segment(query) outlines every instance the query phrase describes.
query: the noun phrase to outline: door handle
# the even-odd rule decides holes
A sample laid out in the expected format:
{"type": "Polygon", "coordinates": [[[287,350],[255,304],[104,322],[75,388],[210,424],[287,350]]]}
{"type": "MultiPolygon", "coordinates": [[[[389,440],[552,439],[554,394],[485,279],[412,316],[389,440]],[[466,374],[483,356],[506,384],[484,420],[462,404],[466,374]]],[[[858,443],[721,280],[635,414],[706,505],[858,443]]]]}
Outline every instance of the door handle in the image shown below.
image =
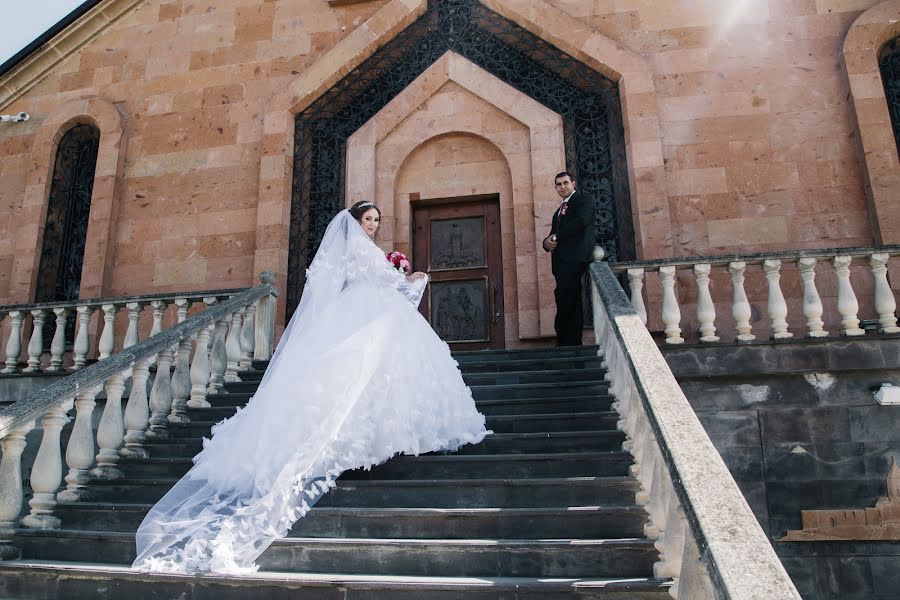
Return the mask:
{"type": "Polygon", "coordinates": [[[497,296],[499,291],[495,283],[491,282],[491,312],[492,316],[491,319],[493,324],[499,323],[501,316],[498,306],[497,296]]]}

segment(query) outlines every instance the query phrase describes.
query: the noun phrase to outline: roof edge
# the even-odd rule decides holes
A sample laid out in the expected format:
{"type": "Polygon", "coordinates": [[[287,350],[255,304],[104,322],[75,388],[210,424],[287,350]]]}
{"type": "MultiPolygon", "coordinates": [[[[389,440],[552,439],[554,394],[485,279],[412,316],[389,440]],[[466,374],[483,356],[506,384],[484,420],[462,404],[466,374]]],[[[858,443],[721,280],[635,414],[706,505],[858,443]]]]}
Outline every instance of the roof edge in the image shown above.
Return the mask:
{"type": "Polygon", "coordinates": [[[87,0],[15,55],[0,66],[0,109],[4,108],[16,100],[49,75],[60,63],[95,39],[111,25],[142,3],[142,0],[87,0]]]}

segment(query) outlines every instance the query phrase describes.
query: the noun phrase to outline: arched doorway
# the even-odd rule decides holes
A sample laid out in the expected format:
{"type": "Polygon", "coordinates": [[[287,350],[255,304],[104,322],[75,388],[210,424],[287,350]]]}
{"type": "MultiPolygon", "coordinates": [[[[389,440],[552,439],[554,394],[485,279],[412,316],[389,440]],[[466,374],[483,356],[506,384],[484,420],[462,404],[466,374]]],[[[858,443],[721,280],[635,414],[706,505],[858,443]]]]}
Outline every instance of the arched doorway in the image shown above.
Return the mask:
{"type": "Polygon", "coordinates": [[[565,135],[566,167],[577,175],[581,188],[591,194],[597,203],[598,231],[607,239],[607,253],[620,259],[634,257],[634,243],[619,92],[616,83],[519,26],[493,12],[475,0],[432,0],[426,13],[296,116],[287,293],[288,314],[296,306],[302,289],[303,275],[332,216],[344,206],[344,176],[347,138],[446,52],[451,49],[562,116],[565,135]]]}

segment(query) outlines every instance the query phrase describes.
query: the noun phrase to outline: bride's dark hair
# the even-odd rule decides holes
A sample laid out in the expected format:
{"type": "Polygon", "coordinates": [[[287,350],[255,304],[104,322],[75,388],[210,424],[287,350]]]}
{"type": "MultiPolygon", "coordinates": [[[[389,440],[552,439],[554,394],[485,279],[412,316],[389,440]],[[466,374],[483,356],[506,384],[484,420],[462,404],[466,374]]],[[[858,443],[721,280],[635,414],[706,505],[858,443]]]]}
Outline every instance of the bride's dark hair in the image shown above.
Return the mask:
{"type": "Polygon", "coordinates": [[[379,218],[381,217],[381,210],[371,201],[364,200],[356,203],[349,208],[349,212],[358,222],[367,211],[373,208],[378,212],[379,218]]]}

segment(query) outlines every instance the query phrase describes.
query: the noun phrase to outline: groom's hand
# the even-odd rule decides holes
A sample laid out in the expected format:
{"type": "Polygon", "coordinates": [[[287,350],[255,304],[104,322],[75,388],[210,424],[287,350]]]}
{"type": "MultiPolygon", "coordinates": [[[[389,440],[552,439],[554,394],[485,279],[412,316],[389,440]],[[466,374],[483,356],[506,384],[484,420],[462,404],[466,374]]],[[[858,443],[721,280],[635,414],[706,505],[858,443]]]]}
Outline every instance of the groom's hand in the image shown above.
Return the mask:
{"type": "Polygon", "coordinates": [[[543,246],[546,251],[551,252],[555,250],[558,245],[558,241],[554,238],[556,237],[552,235],[543,240],[543,246]]]}

